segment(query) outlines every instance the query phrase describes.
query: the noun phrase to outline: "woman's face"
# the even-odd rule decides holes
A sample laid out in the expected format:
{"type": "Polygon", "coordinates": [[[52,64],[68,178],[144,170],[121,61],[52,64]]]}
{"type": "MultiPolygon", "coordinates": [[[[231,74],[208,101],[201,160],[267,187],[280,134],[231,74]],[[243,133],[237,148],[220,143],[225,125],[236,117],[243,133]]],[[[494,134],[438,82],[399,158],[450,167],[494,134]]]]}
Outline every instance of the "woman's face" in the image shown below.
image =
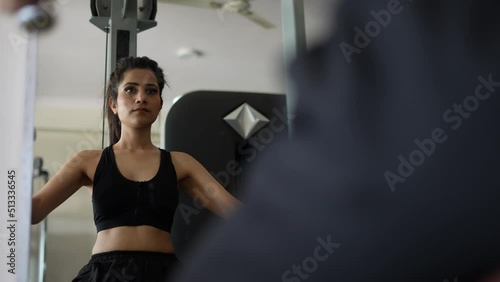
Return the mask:
{"type": "Polygon", "coordinates": [[[114,113],[118,115],[121,122],[122,126],[126,125],[134,128],[139,127],[150,126],[156,119],[162,107],[162,102],[160,96],[160,89],[156,78],[153,72],[148,69],[132,69],[125,72],[121,81],[118,87],[118,94],[116,102],[111,99],[109,104],[114,113]]]}

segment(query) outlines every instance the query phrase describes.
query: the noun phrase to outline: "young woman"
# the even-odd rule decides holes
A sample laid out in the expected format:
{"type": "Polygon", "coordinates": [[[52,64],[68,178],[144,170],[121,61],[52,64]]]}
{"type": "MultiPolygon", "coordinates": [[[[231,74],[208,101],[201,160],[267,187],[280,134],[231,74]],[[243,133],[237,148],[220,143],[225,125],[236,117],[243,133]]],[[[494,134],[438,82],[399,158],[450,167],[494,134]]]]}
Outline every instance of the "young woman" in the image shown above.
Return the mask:
{"type": "Polygon", "coordinates": [[[220,217],[226,217],[239,205],[239,201],[229,194],[207,171],[201,164],[188,154],[179,152],[170,152],[157,148],[151,141],[151,127],[162,107],[161,93],[166,83],[163,72],[156,62],[146,57],[130,57],[121,60],[110,77],[106,91],[107,110],[111,145],[103,150],[91,150],[79,152],[69,160],[51,180],[33,197],[32,214],[32,224],[38,223],[80,188],[86,186],[91,195],[94,213],[94,219],[98,233],[89,263],[81,269],[74,281],[90,281],[94,282],[117,281],[167,281],[169,270],[176,260],[170,234],[170,230],[178,199],[178,190],[182,190],[193,196],[204,192],[209,201],[205,202],[208,209],[220,217]]]}

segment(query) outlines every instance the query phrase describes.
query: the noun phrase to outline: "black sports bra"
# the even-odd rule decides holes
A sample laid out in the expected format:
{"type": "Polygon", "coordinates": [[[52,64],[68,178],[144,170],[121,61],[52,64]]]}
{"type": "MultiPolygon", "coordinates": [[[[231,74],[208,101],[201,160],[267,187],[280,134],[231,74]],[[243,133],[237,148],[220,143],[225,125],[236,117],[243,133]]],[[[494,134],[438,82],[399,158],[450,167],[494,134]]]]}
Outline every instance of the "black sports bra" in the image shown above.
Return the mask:
{"type": "Polygon", "coordinates": [[[170,232],[174,214],[178,203],[177,179],[175,169],[172,162],[170,153],[160,148],[161,154],[160,166],[157,173],[151,180],[142,182],[132,181],[125,178],[120,172],[116,164],[113,150],[111,146],[104,149],[99,162],[96,168],[93,184],[92,200],[94,216],[94,221],[98,232],[107,229],[120,226],[132,226],[147,225],[155,227],[165,231],[170,232]]]}

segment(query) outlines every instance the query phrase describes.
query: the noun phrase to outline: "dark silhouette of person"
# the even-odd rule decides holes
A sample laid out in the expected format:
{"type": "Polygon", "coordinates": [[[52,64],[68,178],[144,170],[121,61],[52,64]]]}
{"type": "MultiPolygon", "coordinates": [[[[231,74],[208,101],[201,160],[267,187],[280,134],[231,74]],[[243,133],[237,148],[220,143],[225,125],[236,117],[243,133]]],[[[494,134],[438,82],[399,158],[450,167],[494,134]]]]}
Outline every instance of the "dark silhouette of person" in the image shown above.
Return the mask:
{"type": "Polygon", "coordinates": [[[185,261],[175,282],[215,281],[262,282],[337,281],[406,281],[480,281],[500,266],[500,203],[500,31],[500,2],[491,0],[436,1],[386,0],[353,0],[344,2],[335,14],[336,30],[331,37],[296,60],[290,72],[300,94],[292,139],[277,140],[255,166],[242,198],[245,205],[230,221],[217,226],[192,250],[193,256],[185,261]]]}

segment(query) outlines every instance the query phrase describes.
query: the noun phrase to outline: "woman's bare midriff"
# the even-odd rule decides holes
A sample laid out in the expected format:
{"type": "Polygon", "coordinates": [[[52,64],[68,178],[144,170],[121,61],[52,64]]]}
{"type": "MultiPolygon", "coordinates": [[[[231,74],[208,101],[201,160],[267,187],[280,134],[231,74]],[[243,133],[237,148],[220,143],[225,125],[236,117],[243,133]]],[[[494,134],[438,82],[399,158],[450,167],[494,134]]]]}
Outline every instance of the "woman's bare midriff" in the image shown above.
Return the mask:
{"type": "Polygon", "coordinates": [[[114,251],[149,251],[169,253],[174,253],[174,249],[168,232],[149,226],[123,226],[109,229],[98,232],[95,244],[92,250],[92,254],[114,251]]]}

